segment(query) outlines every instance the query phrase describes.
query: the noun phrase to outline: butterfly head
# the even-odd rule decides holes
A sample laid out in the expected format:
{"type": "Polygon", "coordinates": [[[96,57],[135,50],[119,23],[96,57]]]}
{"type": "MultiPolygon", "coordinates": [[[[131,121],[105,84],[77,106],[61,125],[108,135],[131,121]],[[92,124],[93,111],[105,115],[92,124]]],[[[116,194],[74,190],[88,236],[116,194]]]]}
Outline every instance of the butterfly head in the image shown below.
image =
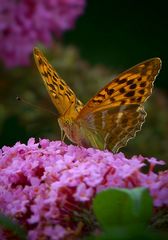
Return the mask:
{"type": "Polygon", "coordinates": [[[66,136],[74,143],[78,143],[79,139],[78,141],[78,133],[77,135],[78,130],[78,126],[74,120],[73,119],[73,118],[65,115],[58,118],[58,121],[60,128],[64,131],[66,136]]]}

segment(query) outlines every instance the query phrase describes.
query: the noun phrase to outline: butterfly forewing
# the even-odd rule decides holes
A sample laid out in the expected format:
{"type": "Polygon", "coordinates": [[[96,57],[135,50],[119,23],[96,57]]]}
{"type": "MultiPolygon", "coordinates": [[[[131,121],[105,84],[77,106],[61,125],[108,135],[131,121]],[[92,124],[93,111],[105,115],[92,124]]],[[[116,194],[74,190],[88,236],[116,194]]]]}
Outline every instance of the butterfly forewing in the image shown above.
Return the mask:
{"type": "Polygon", "coordinates": [[[150,95],[151,95],[152,91],[153,83],[155,79],[159,72],[161,65],[161,60],[158,58],[152,58],[135,66],[128,70],[122,73],[118,76],[95,95],[85,106],[79,114],[78,118],[82,118],[88,114],[93,112],[102,110],[118,106],[132,104],[143,104],[150,95]]]}
{"type": "MultiPolygon", "coordinates": [[[[117,77],[94,96],[84,107],[78,115],[77,120],[81,127],[83,132],[86,131],[86,133],[93,132],[93,138],[91,142],[94,143],[94,148],[97,145],[98,148],[105,149],[105,148],[110,149],[115,152],[121,147],[125,145],[129,139],[135,136],[136,132],[140,130],[141,126],[145,119],[146,114],[143,105],[147,98],[151,95],[152,91],[153,83],[160,69],[161,65],[161,60],[158,58],[153,58],[141,63],[130,69],[124,72],[117,77]]],[[[84,141],[85,139],[81,140],[86,143],[86,146],[90,144],[89,141],[84,141]]],[[[84,139],[88,137],[84,135],[84,139]]]]}
{"type": "Polygon", "coordinates": [[[81,109],[83,105],[80,100],[77,99],[75,94],[65,82],[63,79],[61,79],[55,70],[49,63],[42,53],[38,48],[34,48],[34,56],[36,64],[41,75],[45,85],[54,104],[58,111],[61,116],[65,114],[65,112],[71,108],[72,108],[72,113],[73,115],[73,111],[74,101],[75,103],[75,107],[78,111],[78,113],[81,109]]]}

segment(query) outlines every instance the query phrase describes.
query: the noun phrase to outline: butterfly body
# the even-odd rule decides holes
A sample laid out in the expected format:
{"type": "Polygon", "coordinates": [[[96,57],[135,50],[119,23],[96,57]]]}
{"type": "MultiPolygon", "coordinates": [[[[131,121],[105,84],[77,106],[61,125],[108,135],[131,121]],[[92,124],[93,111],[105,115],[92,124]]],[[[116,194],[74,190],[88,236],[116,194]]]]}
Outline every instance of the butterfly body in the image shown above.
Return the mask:
{"type": "Polygon", "coordinates": [[[145,120],[146,114],[144,107],[144,103],[152,93],[153,83],[161,67],[161,60],[158,58],[153,58],[145,61],[127,70],[116,77],[84,105],[76,96],[74,92],[69,87],[58,75],[52,66],[48,62],[42,53],[36,48],[34,50],[34,55],[37,66],[41,74],[42,78],[52,100],[60,115],[58,122],[65,135],[74,143],[80,146],[89,147],[93,147],[101,149],[108,149],[117,152],[119,148],[125,146],[129,140],[135,136],[137,131],[140,131],[142,125],[145,120]]]}

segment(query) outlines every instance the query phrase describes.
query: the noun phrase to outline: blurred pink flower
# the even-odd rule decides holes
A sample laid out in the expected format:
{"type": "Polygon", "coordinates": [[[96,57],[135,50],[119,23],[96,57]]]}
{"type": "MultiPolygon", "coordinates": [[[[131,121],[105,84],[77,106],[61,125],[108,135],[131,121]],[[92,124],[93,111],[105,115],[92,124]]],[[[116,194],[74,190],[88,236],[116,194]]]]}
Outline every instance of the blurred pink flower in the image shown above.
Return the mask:
{"type": "Polygon", "coordinates": [[[145,158],[141,156],[134,156],[130,159],[126,158],[123,153],[113,154],[107,150],[103,151],[91,148],[88,149],[71,145],[67,145],[59,141],[50,141],[46,139],[42,139],[37,144],[33,138],[30,138],[27,145],[18,142],[12,147],[8,147],[4,146],[0,152],[0,201],[1,211],[5,214],[14,217],[27,227],[30,240],[42,237],[52,239],[60,239],[73,233],[77,229],[77,224],[74,220],[77,214],[82,216],[83,212],[90,209],[92,200],[96,193],[102,190],[116,187],[129,188],[133,188],[141,186],[148,188],[154,201],[153,203],[155,207],[162,207],[168,205],[168,183],[167,185],[168,172],[164,171],[157,174],[154,171],[154,166],[159,165],[163,165],[164,161],[159,161],[154,158],[145,158]],[[140,169],[149,164],[149,171],[145,174],[140,169]]]}
{"type": "Polygon", "coordinates": [[[32,51],[33,47],[40,42],[48,46],[51,44],[53,38],[52,34],[54,34],[58,37],[60,37],[64,31],[68,30],[73,28],[76,20],[83,12],[85,5],[85,0],[38,0],[40,1],[32,0],[12,0],[8,1],[4,0],[0,0],[0,43],[0,58],[4,63],[8,67],[15,67],[21,65],[27,65],[29,62],[29,56],[32,51]]]}

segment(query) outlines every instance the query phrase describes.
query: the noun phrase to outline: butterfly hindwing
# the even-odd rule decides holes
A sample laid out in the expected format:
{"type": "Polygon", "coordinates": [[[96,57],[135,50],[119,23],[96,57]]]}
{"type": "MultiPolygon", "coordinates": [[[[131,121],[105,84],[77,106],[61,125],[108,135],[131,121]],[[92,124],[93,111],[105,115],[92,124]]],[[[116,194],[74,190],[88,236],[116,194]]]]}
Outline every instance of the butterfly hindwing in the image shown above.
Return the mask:
{"type": "Polygon", "coordinates": [[[82,129],[83,135],[83,140],[81,137],[81,145],[87,147],[91,144],[93,147],[101,149],[108,149],[114,151],[112,152],[117,152],[119,148],[125,146],[127,143],[127,141],[135,136],[136,132],[140,130],[146,116],[143,106],[136,105],[131,105],[119,106],[112,108],[104,110],[91,113],[86,116],[86,118],[80,121],[80,125],[82,129]]]}

